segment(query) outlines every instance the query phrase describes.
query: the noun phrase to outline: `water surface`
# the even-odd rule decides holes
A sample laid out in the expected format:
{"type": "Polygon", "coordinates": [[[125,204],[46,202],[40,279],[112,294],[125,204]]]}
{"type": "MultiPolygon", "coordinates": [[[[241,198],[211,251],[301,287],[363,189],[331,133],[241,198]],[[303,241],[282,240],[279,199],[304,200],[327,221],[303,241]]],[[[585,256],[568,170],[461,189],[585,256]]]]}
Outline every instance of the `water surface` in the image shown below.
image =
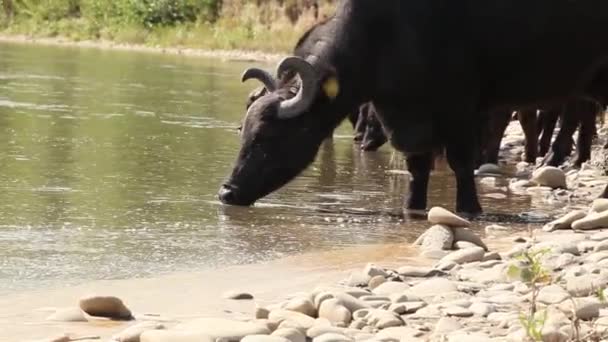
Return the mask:
{"type": "MultiPolygon", "coordinates": [[[[406,177],[398,172],[406,167],[402,158],[386,145],[376,153],[361,153],[352,142],[352,129],[345,123],[333,139],[322,146],[316,162],[298,179],[250,208],[223,207],[216,200],[217,189],[229,172],[238,148],[237,128],[242,117],[246,95],[256,84],[238,82],[243,69],[252,63],[223,62],[218,60],[128,52],[0,44],[0,292],[73,284],[92,280],[142,277],[165,273],[263,261],[299,253],[360,245],[410,241],[429,225],[424,222],[400,219],[399,214],[407,188],[406,177]]],[[[447,166],[440,164],[431,182],[430,204],[454,208],[454,181],[447,166]]],[[[529,210],[530,198],[501,191],[506,198],[482,197],[484,207],[493,213],[514,215],[529,210]]],[[[508,182],[498,179],[500,188],[508,182]]]]}

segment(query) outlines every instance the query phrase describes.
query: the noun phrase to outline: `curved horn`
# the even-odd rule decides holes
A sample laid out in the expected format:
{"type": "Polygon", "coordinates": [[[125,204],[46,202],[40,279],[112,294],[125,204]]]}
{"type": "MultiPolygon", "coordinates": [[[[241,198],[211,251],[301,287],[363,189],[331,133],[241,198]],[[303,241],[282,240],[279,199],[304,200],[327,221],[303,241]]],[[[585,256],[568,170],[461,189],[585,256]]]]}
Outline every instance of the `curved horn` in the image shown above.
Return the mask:
{"type": "Polygon", "coordinates": [[[268,72],[259,68],[248,68],[243,72],[241,79],[242,82],[245,82],[250,79],[256,79],[263,83],[263,84],[268,91],[271,92],[275,91],[277,89],[277,85],[275,80],[272,75],[268,72]]]}
{"type": "Polygon", "coordinates": [[[277,77],[278,77],[287,71],[293,71],[301,78],[301,85],[295,97],[281,102],[278,113],[278,118],[287,119],[296,117],[310,107],[314,99],[318,84],[318,82],[315,71],[311,64],[299,57],[292,56],[284,58],[278,65],[277,70],[277,77]]]}

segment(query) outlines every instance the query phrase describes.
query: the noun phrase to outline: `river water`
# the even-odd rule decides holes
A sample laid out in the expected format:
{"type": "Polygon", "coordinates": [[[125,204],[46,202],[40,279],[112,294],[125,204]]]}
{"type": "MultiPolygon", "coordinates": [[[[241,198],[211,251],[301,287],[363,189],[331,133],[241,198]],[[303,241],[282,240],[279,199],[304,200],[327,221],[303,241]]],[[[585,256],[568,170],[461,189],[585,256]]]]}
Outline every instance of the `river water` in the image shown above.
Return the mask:
{"type": "MultiPolygon", "coordinates": [[[[387,145],[373,153],[361,153],[352,142],[352,128],[346,123],[322,147],[314,165],[292,183],[250,208],[223,207],[216,199],[217,189],[229,172],[238,149],[237,127],[244,113],[245,97],[255,84],[240,84],[240,73],[249,63],[145,53],[0,44],[0,293],[69,285],[95,280],[145,277],[168,273],[258,262],[306,252],[324,251],[366,244],[410,242],[429,225],[425,222],[398,217],[407,189],[404,160],[387,145]]],[[[498,180],[497,188],[481,188],[482,204],[490,212],[511,217],[530,211],[531,198],[496,189],[507,186],[507,180],[498,180]]],[[[454,180],[446,166],[441,164],[432,177],[429,203],[451,209],[454,205],[454,180]]]]}

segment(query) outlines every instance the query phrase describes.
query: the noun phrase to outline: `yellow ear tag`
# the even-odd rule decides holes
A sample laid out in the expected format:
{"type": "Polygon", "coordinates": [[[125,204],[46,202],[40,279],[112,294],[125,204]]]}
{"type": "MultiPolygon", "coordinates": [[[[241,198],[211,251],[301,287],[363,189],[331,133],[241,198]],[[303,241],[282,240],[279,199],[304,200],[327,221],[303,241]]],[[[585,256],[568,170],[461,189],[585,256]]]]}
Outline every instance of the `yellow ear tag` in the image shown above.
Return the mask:
{"type": "Polygon", "coordinates": [[[337,96],[339,92],[340,88],[338,80],[334,77],[331,77],[325,81],[323,85],[323,89],[326,95],[331,99],[335,99],[337,96]]]}

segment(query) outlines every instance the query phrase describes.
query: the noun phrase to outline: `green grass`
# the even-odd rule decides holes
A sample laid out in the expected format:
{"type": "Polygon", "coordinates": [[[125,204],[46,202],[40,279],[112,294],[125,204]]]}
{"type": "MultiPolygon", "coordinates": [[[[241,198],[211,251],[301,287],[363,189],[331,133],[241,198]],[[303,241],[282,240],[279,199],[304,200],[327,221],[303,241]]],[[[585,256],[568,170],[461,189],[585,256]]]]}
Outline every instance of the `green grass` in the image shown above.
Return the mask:
{"type": "MultiPolygon", "coordinates": [[[[158,5],[144,14],[133,8],[126,9],[117,4],[127,1],[69,0],[13,0],[15,6],[19,5],[10,18],[0,9],[0,34],[9,35],[24,35],[43,38],[60,37],[75,41],[90,40],[101,40],[131,44],[139,44],[149,46],[233,50],[254,50],[275,53],[288,53],[304,31],[315,22],[311,12],[303,12],[295,22],[286,16],[284,6],[280,6],[276,1],[263,1],[258,5],[251,1],[242,0],[224,1],[220,12],[215,15],[210,15],[208,10],[203,10],[211,0],[133,0],[129,3],[145,2],[158,3],[176,2],[195,3],[195,11],[188,10],[187,14],[167,14],[166,7],[163,11],[157,10],[158,5]],[[111,8],[100,8],[108,3],[113,3],[111,8]]],[[[326,14],[332,12],[332,6],[327,4],[322,7],[321,13],[326,14]]]]}

